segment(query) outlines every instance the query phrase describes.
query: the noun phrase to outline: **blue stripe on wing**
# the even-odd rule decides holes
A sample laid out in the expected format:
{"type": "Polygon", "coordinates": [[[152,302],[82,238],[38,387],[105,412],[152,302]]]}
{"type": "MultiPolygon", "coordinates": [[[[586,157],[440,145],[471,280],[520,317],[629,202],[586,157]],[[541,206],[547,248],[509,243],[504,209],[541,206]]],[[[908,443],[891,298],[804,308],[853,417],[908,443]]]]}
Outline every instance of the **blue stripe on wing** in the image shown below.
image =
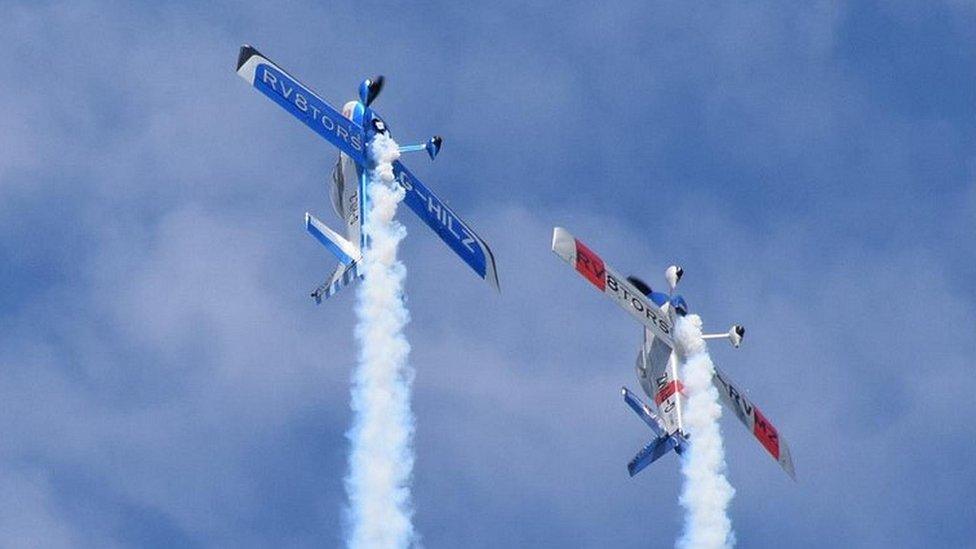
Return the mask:
{"type": "Polygon", "coordinates": [[[338,111],[305,86],[269,61],[257,66],[254,77],[253,86],[277,103],[310,128],[352,158],[357,164],[365,165],[365,140],[363,127],[346,118],[338,111]]]}
{"type": "Polygon", "coordinates": [[[406,168],[400,161],[395,161],[393,166],[396,179],[406,191],[404,202],[422,220],[463,260],[482,278],[499,290],[495,260],[489,247],[464,221],[406,168]]]}

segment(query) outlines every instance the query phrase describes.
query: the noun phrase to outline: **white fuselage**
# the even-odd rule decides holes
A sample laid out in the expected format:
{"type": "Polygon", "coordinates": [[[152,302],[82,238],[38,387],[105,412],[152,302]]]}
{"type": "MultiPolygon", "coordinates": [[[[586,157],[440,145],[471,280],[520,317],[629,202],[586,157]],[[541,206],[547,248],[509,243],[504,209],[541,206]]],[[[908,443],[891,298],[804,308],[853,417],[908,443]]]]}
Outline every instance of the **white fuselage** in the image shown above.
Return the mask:
{"type": "MultiPolygon", "coordinates": [[[[340,152],[332,174],[332,187],[330,193],[335,211],[345,223],[347,240],[362,249],[362,239],[361,228],[365,197],[361,195],[365,187],[363,179],[365,173],[350,156],[340,152]]],[[[343,115],[351,120],[353,111],[358,102],[350,100],[343,108],[343,115]]]]}
{"type": "MultiPolygon", "coordinates": [[[[677,431],[683,432],[681,415],[683,404],[683,388],[678,373],[677,359],[671,347],[655,337],[654,333],[645,327],[643,342],[636,361],[636,371],[639,382],[644,392],[653,402],[668,434],[672,434],[677,431]]],[[[663,308],[666,314],[668,306],[663,308]]]]}

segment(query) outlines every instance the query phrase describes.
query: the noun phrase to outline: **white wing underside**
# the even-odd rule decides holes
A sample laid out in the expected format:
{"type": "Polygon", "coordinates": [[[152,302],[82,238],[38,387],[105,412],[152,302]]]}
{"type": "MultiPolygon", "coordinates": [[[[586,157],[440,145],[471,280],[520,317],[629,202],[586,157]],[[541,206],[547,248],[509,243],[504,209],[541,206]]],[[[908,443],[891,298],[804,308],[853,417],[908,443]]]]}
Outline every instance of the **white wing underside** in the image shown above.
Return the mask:
{"type": "Polygon", "coordinates": [[[668,435],[683,430],[682,413],[684,396],[682,385],[678,377],[677,363],[671,348],[657,337],[649,330],[645,329],[644,341],[637,360],[637,371],[639,382],[646,395],[652,399],[668,435]]]}
{"type": "Polygon", "coordinates": [[[746,396],[723,371],[716,367],[712,382],[719,392],[723,405],[736,416],[766,450],[780,465],[789,476],[795,480],[795,470],[790,450],[785,440],[778,431],[754,403],[749,400],[746,396]]]}
{"type": "Polygon", "coordinates": [[[673,324],[667,312],[652,302],[638,290],[624,277],[620,275],[596,254],[566,230],[558,226],[553,230],[552,251],[578,271],[577,272],[649,330],[658,340],[673,348],[673,324]]]}

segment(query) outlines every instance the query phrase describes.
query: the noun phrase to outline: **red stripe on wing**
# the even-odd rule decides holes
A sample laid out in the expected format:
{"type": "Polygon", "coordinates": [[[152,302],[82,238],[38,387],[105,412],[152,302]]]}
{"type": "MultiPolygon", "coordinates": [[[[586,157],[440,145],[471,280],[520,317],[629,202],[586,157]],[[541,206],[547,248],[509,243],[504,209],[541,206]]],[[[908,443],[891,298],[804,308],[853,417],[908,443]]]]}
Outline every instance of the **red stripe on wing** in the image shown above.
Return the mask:
{"type": "Polygon", "coordinates": [[[605,292],[606,280],[606,272],[603,260],[576,238],[576,270],[581,274],[600,290],[605,292]]]}
{"type": "Polygon", "coordinates": [[[780,454],[778,433],[776,429],[764,416],[757,407],[754,410],[754,435],[773,457],[778,460],[780,454]]]}

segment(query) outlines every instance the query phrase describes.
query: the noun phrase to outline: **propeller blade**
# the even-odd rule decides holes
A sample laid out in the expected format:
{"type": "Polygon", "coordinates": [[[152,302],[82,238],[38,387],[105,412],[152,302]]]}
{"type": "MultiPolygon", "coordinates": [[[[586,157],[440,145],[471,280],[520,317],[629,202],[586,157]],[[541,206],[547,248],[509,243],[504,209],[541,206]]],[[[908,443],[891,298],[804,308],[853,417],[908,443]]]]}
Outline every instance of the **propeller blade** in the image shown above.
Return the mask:
{"type": "Polygon", "coordinates": [[[359,97],[361,102],[368,107],[377,97],[382,89],[384,82],[384,78],[381,74],[372,79],[366,78],[361,84],[359,90],[359,97]]]}
{"type": "Polygon", "coordinates": [[[639,278],[635,276],[628,276],[626,279],[639,291],[644,295],[649,297],[652,292],[652,290],[649,285],[639,278]]]}

